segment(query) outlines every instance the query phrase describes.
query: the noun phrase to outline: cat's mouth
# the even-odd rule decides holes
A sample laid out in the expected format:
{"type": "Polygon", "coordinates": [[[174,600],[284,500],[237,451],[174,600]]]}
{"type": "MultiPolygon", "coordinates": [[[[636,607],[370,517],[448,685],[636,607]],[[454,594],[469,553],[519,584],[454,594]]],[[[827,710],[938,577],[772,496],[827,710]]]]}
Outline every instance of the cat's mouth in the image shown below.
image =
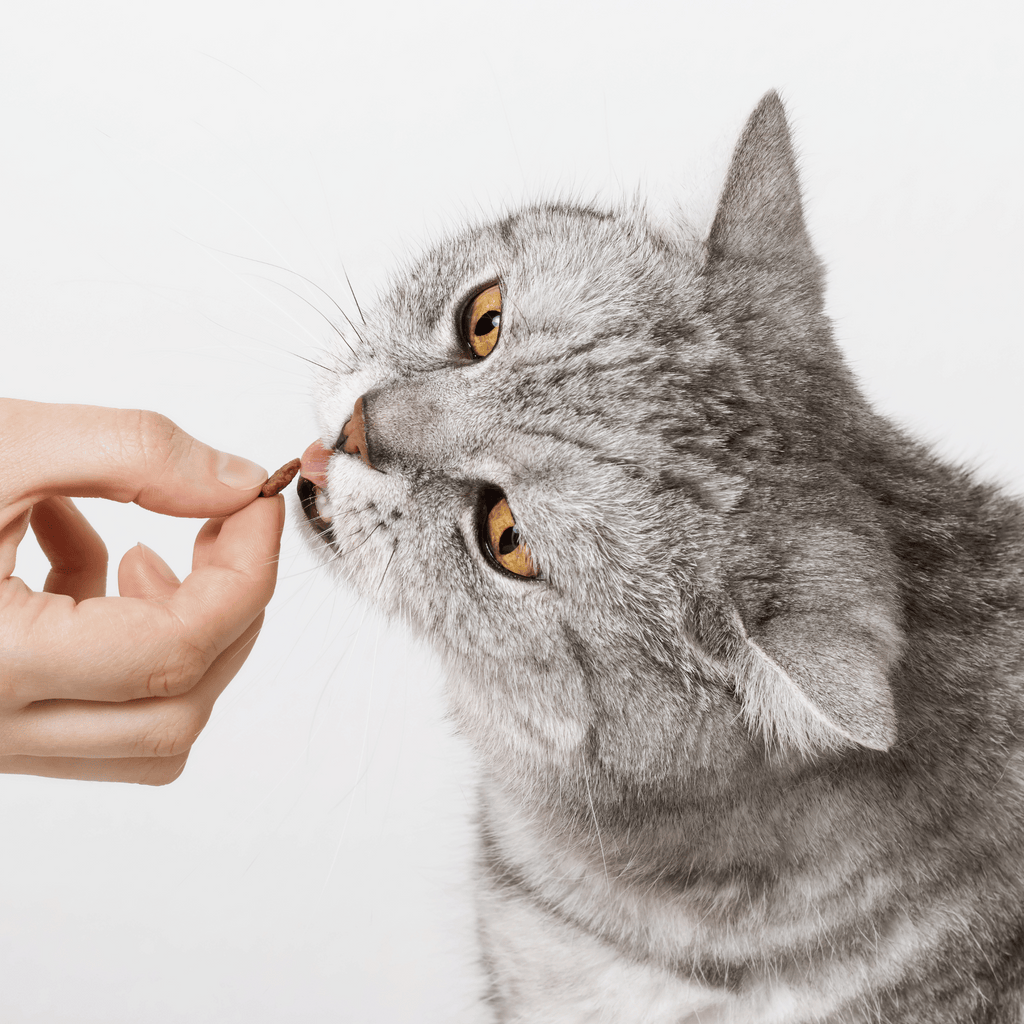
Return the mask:
{"type": "Polygon", "coordinates": [[[332,517],[328,514],[322,512],[326,504],[326,493],[312,481],[304,477],[300,477],[298,482],[297,489],[303,512],[311,526],[329,542],[332,523],[332,517]]]}
{"type": "MultiPolygon", "coordinates": [[[[332,516],[327,510],[329,506],[326,490],[327,464],[333,452],[318,441],[314,441],[306,450],[301,457],[300,477],[297,485],[297,489],[304,515],[316,531],[323,536],[331,532],[332,516]]],[[[325,540],[330,540],[330,536],[325,536],[325,540]]]]}

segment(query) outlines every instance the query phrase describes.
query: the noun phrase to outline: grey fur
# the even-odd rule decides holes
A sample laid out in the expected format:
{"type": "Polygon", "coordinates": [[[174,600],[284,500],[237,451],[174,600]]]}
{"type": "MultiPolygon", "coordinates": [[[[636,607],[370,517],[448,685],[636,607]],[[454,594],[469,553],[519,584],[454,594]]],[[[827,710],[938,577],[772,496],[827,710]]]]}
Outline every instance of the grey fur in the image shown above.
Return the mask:
{"type": "Polygon", "coordinates": [[[329,466],[330,563],[367,598],[408,622],[446,658],[452,718],[477,749],[481,768],[480,923],[496,1021],[1020,1022],[1024,972],[1024,771],[1021,736],[1024,515],[1020,505],[936,458],[870,409],[843,362],[823,311],[823,270],[809,243],[783,108],[773,92],[760,101],[740,139],[710,233],[652,228],[640,210],[606,211],[574,205],[535,206],[442,243],[394,282],[318,384],[324,443],[334,444],[357,396],[366,395],[367,442],[377,470],[339,451],[329,466]],[[512,579],[491,565],[477,541],[480,488],[503,490],[542,573],[537,580],[512,579]],[[485,360],[467,361],[456,329],[466,297],[495,279],[504,293],[500,343],[485,360]]]}

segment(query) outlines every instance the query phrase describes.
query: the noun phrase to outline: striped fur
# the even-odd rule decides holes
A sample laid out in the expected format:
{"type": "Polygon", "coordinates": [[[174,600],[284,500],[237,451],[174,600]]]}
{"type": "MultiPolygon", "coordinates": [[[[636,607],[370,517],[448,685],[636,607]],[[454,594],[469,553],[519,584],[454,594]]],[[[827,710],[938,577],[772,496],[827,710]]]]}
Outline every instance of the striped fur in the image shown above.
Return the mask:
{"type": "Polygon", "coordinates": [[[652,228],[640,210],[610,211],[558,204],[531,207],[445,241],[392,283],[318,381],[323,443],[334,446],[358,396],[365,395],[367,444],[387,456],[377,471],[338,451],[327,473],[330,563],[368,599],[411,624],[448,662],[451,716],[478,751],[481,769],[479,892],[481,945],[496,1022],[844,1022],[1021,1024],[1024,987],[1024,644],[1024,511],[1016,502],[940,461],[869,409],[841,358],[823,310],[823,272],[807,238],[789,136],[779,98],[769,93],[743,131],[711,230],[652,228]],[[477,509],[482,486],[503,490],[542,575],[518,580],[496,571],[478,544],[477,509]],[[466,296],[497,279],[503,292],[501,341],[485,360],[462,358],[456,328],[466,296]]]}

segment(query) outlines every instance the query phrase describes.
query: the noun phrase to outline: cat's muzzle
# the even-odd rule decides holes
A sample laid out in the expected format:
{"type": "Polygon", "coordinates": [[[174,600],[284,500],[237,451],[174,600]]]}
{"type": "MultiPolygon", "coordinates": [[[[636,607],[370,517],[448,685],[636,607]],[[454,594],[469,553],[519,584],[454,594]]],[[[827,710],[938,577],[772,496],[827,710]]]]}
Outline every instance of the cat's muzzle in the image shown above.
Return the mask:
{"type": "MultiPolygon", "coordinates": [[[[297,488],[304,513],[311,524],[322,536],[331,531],[332,515],[326,510],[330,507],[327,495],[327,470],[330,459],[339,451],[359,458],[371,469],[375,469],[370,459],[366,437],[363,396],[356,400],[352,415],[345,423],[333,449],[325,446],[319,440],[315,441],[306,449],[301,458],[301,474],[297,488]]],[[[324,536],[329,541],[333,538],[324,536]]]]}

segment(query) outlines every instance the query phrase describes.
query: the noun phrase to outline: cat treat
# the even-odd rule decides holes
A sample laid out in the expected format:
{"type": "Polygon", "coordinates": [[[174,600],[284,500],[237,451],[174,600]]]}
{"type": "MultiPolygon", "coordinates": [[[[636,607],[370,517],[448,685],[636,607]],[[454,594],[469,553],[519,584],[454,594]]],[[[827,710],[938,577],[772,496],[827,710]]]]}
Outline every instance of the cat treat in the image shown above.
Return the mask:
{"type": "Polygon", "coordinates": [[[271,497],[277,495],[292,481],[299,471],[300,467],[300,459],[296,458],[288,462],[271,475],[263,486],[260,492],[260,497],[271,497]]]}

